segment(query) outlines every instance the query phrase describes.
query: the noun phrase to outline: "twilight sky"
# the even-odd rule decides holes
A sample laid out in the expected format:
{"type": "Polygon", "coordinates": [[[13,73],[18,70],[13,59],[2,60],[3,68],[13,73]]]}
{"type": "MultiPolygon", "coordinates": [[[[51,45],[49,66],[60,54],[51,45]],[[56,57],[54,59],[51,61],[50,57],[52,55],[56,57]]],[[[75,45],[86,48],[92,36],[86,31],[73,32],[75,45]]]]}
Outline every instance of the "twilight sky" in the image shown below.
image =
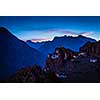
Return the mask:
{"type": "Polygon", "coordinates": [[[24,17],[26,16],[18,17],[20,16],[7,16],[9,17],[0,16],[0,27],[5,27],[9,30],[16,36],[20,39],[25,41],[26,40],[40,41],[50,40],[54,38],[56,36],[61,36],[65,35],[76,36],[81,34],[82,35],[94,38],[94,39],[99,40],[100,38],[100,17],[96,17],[90,16],[92,17],[87,16],[79,17],[72,16],[74,17],[66,16],[67,17],[61,16],[44,16],[46,17],[40,16],[36,16],[32,17],[28,16],[24,17]]]}

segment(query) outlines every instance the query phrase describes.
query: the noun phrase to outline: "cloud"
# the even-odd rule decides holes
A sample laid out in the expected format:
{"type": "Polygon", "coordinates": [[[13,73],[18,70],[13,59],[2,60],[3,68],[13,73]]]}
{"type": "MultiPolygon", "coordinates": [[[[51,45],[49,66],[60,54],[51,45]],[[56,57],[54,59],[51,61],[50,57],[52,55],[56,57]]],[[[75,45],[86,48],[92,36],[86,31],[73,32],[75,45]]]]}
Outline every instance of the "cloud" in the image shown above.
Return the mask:
{"type": "Polygon", "coordinates": [[[30,40],[33,42],[39,42],[43,41],[47,41],[51,38],[35,38],[30,40]]]}
{"type": "Polygon", "coordinates": [[[80,35],[87,36],[93,33],[91,32],[82,32],[84,33],[80,33],[80,35]]]}
{"type": "Polygon", "coordinates": [[[59,33],[63,35],[66,35],[77,36],[77,33],[70,31],[69,31],[66,29],[53,29],[49,30],[45,30],[44,33],[49,33],[50,34],[55,33],[59,33]]]}
{"type": "Polygon", "coordinates": [[[35,33],[34,32],[38,33],[49,34],[59,33],[63,35],[63,34],[66,35],[76,36],[81,35],[86,36],[92,34],[92,32],[84,32],[80,33],[75,31],[75,33],[73,29],[73,32],[71,29],[71,31],[68,29],[55,29],[57,28],[48,29],[50,28],[46,29],[48,28],[44,29],[35,29],[37,28],[33,29],[30,31],[28,32],[33,33],[31,32],[35,33]]]}
{"type": "MultiPolygon", "coordinates": [[[[71,36],[75,37],[79,35],[88,36],[94,32],[84,32],[80,33],[77,31],[74,32],[74,30],[62,29],[44,29],[40,30],[33,30],[29,32],[26,33],[28,34],[27,37],[29,37],[32,42],[38,42],[51,40],[56,36],[65,36],[63,35],[71,36]],[[32,35],[29,35],[30,34],[32,35]]],[[[26,40],[27,40],[27,39],[26,38],[26,40]]]]}
{"type": "Polygon", "coordinates": [[[58,30],[54,31],[57,32],[61,33],[65,35],[77,36],[80,35],[87,36],[93,33],[94,32],[86,32],[78,33],[66,30],[58,30]]]}
{"type": "Polygon", "coordinates": [[[61,30],[55,30],[52,32],[57,32],[61,33],[65,35],[77,36],[80,35],[87,36],[93,33],[94,32],[86,32],[78,33],[66,30],[67,29],[63,29],[61,30]]]}

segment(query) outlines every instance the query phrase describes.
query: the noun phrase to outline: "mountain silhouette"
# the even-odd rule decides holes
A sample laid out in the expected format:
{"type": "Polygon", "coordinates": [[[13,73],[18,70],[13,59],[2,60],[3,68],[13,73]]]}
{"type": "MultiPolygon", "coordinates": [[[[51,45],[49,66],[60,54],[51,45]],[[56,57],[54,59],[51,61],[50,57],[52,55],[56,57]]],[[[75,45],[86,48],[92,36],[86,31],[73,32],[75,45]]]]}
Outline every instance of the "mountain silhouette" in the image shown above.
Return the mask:
{"type": "Polygon", "coordinates": [[[30,41],[32,40],[27,40],[26,42],[29,46],[38,50],[39,50],[39,48],[43,45],[44,45],[45,42],[35,42],[37,43],[30,41]]]}
{"type": "Polygon", "coordinates": [[[40,52],[33,48],[29,47],[26,43],[21,40],[20,40],[9,32],[6,28],[2,27],[0,27],[0,79],[4,79],[5,78],[21,67],[27,66],[35,64],[41,65],[42,61],[42,54],[40,52]]]}
{"type": "Polygon", "coordinates": [[[59,47],[63,47],[68,48],[74,51],[78,52],[80,47],[84,45],[85,43],[89,41],[92,42],[96,42],[96,40],[86,37],[79,35],[78,37],[66,36],[67,35],[60,37],[55,37],[52,41],[48,41],[43,44],[45,45],[43,45],[39,48],[40,52],[44,53],[44,55],[48,55],[46,54],[51,53],[53,52],[55,48],[59,47]]]}

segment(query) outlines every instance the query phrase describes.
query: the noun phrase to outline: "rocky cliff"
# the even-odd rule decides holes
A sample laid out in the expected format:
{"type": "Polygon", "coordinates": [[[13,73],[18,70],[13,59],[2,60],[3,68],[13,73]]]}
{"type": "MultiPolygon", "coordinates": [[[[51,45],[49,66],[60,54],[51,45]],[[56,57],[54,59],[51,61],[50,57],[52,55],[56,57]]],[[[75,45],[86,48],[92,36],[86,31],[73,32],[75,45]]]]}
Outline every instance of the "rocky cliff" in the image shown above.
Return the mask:
{"type": "Polygon", "coordinates": [[[80,52],[86,52],[88,56],[93,56],[100,57],[100,41],[94,43],[88,42],[83,46],[80,48],[80,52]]]}

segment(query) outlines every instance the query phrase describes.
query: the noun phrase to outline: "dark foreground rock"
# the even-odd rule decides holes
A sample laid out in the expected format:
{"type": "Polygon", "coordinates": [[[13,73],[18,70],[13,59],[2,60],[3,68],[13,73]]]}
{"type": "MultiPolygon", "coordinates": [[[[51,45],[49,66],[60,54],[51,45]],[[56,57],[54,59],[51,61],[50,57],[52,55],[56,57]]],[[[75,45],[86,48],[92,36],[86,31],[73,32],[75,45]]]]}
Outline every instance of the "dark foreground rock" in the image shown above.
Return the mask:
{"type": "Polygon", "coordinates": [[[75,56],[78,54],[63,48],[56,48],[55,51],[55,53],[51,54],[49,54],[46,60],[46,63],[44,68],[42,70],[41,67],[37,65],[29,66],[25,68],[23,68],[19,70],[7,80],[5,82],[15,82],[22,83],[40,83],[67,83],[72,82],[70,83],[81,82],[91,82],[95,83],[96,82],[100,82],[100,58],[91,58],[91,56],[78,56],[74,58],[73,56],[75,56]]]}
{"type": "Polygon", "coordinates": [[[96,42],[93,43],[89,42],[88,42],[83,46],[80,48],[80,52],[84,52],[87,53],[88,56],[91,56],[100,57],[100,41],[96,42]]]}
{"type": "Polygon", "coordinates": [[[16,72],[14,75],[10,76],[8,80],[4,81],[6,82],[15,83],[34,83],[34,82],[38,83],[42,82],[40,83],[45,82],[55,82],[56,78],[55,74],[50,72],[46,73],[42,70],[40,66],[34,65],[32,66],[30,66],[26,68],[23,68],[17,71],[16,72]]]}

